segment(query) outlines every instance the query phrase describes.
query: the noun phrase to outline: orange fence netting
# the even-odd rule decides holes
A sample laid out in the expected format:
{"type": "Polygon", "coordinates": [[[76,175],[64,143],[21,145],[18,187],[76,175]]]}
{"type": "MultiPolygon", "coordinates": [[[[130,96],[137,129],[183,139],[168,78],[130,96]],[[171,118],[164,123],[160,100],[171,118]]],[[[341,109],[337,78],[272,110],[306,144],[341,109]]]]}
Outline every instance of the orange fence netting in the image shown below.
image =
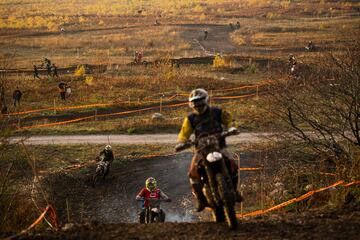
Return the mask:
{"type": "Polygon", "coordinates": [[[283,208],[295,202],[298,202],[303,200],[309,197],[318,192],[321,192],[337,186],[340,185],[344,187],[348,187],[355,184],[360,184],[360,181],[355,181],[350,183],[344,184],[344,180],[340,180],[328,186],[314,190],[308,192],[296,198],[291,199],[287,201],[272,207],[266,209],[260,210],[255,211],[243,214],[238,213],[237,216],[238,218],[254,216],[260,215],[276,210],[283,208]]]}
{"type": "MultiPolygon", "coordinates": [[[[88,108],[97,107],[103,107],[110,106],[122,103],[128,103],[131,101],[127,100],[123,100],[113,103],[104,103],[92,104],[75,106],[61,107],[54,107],[28,110],[20,112],[16,112],[7,114],[9,116],[21,115],[35,113],[45,111],[58,111],[76,109],[88,108]]],[[[249,88],[258,88],[262,86],[270,84],[270,80],[267,80],[257,85],[249,85],[238,87],[224,89],[220,89],[208,90],[211,92],[223,92],[234,91],[249,88]]],[[[178,96],[188,96],[188,93],[177,93],[166,98],[164,97],[161,101],[160,99],[146,98],[142,100],[138,100],[138,102],[152,102],[169,101],[174,99],[178,96]]],[[[136,100],[132,100],[135,101],[136,103],[136,100]]]]}
{"type": "Polygon", "coordinates": [[[50,218],[52,219],[53,223],[54,226],[50,226],[56,228],[54,229],[58,229],[58,224],[56,216],[56,214],[52,205],[48,204],[45,209],[37,219],[27,228],[19,232],[19,233],[6,238],[3,240],[9,240],[16,239],[20,236],[25,234],[41,222],[41,221],[45,216],[48,211],[50,211],[50,218]]]}

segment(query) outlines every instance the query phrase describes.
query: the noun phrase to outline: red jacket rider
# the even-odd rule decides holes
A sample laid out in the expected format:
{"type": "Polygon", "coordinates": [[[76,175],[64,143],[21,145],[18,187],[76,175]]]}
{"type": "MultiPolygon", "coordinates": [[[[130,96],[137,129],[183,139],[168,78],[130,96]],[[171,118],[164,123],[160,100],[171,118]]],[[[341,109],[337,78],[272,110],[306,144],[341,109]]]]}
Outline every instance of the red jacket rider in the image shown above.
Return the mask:
{"type": "MultiPolygon", "coordinates": [[[[171,201],[166,194],[161,191],[157,186],[155,178],[151,177],[149,177],[146,181],[145,183],[146,187],[142,189],[141,190],[137,195],[135,200],[143,200],[143,206],[142,210],[139,214],[139,217],[140,223],[145,223],[145,211],[148,206],[149,208],[149,200],[154,199],[158,199],[162,198],[166,201],[169,202],[171,201]]],[[[165,219],[165,215],[162,211],[162,213],[165,219]]]]}
{"type": "Polygon", "coordinates": [[[145,187],[137,194],[136,199],[136,200],[140,200],[143,199],[144,201],[144,206],[142,207],[147,208],[149,205],[149,199],[158,199],[162,198],[166,201],[170,200],[169,199],[169,197],[158,188],[157,188],[156,184],[156,180],[152,177],[149,177],[146,181],[146,187],[145,187]]]}

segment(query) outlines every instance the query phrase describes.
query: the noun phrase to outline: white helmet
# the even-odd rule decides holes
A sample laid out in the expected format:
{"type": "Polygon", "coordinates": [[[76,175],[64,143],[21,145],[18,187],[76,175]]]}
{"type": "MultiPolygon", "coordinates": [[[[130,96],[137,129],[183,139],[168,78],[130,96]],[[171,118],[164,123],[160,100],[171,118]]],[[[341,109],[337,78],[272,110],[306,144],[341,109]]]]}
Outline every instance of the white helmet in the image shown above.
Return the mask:
{"type": "Polygon", "coordinates": [[[112,149],[113,148],[109,145],[106,145],[104,149],[106,150],[104,151],[111,151],[112,149]]]}
{"type": "Polygon", "coordinates": [[[194,110],[200,114],[204,112],[208,106],[209,96],[205,89],[199,88],[192,91],[189,96],[189,106],[194,109],[194,110]]]}

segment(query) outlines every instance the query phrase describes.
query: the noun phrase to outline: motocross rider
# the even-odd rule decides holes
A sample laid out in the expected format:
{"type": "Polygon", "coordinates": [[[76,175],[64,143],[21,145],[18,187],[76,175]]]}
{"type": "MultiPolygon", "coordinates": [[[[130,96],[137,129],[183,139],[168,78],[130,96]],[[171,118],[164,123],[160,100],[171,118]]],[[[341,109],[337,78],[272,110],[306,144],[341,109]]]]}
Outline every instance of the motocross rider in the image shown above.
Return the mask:
{"type": "Polygon", "coordinates": [[[139,217],[140,223],[145,223],[145,211],[146,209],[149,205],[149,199],[158,199],[163,198],[166,202],[170,202],[171,200],[165,193],[158,188],[157,187],[157,183],[155,178],[151,177],[150,177],[146,179],[145,183],[145,187],[141,189],[139,193],[137,194],[136,199],[137,201],[142,200],[144,200],[143,205],[143,207],[140,213],[139,212],[139,217]]]}
{"type": "MultiPolygon", "coordinates": [[[[216,107],[209,106],[209,94],[203,89],[199,88],[192,91],[189,96],[189,106],[193,109],[193,113],[190,114],[184,119],[182,127],[180,131],[175,149],[181,149],[189,139],[192,133],[195,132],[195,138],[199,138],[199,135],[221,133],[225,130],[232,131],[237,131],[237,129],[233,126],[234,122],[231,114],[226,111],[216,107]]],[[[188,174],[193,192],[197,198],[196,211],[202,211],[206,206],[207,201],[202,191],[202,185],[200,176],[197,170],[197,165],[201,157],[195,146],[195,152],[191,162],[190,168],[188,174]]],[[[233,158],[231,153],[226,148],[226,144],[225,139],[221,139],[220,142],[221,152],[225,158],[232,180],[237,195],[236,199],[239,203],[242,199],[241,195],[237,191],[237,175],[238,167],[233,158]]]]}
{"type": "MultiPolygon", "coordinates": [[[[114,155],[112,149],[113,148],[109,145],[106,145],[104,149],[102,150],[97,158],[97,159],[101,161],[108,162],[110,164],[112,163],[114,159],[114,155]]],[[[109,164],[109,167],[106,168],[106,172],[104,174],[104,178],[106,177],[109,172],[110,166],[109,164]]]]}

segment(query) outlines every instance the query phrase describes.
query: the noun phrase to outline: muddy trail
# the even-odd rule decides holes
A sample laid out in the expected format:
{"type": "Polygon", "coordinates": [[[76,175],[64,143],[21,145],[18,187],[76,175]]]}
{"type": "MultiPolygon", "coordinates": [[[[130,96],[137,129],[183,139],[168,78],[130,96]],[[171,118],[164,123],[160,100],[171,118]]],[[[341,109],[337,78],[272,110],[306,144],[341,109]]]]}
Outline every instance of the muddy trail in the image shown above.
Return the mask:
{"type": "Polygon", "coordinates": [[[137,222],[137,214],[140,209],[140,203],[135,201],[135,196],[144,185],[145,180],[150,176],[155,177],[161,190],[163,190],[173,201],[170,203],[164,203],[162,206],[167,215],[167,221],[192,221],[198,217],[191,215],[191,194],[187,177],[187,171],[191,156],[188,152],[171,157],[161,157],[148,159],[124,160],[119,156],[114,162],[112,166],[108,177],[104,180],[101,179],[93,189],[91,180],[92,175],[95,171],[95,164],[87,168],[70,172],[60,172],[51,175],[44,179],[44,185],[47,186],[50,198],[56,207],[59,220],[62,224],[67,221],[66,202],[68,203],[71,221],[79,223],[94,219],[100,222],[109,223],[137,222]]]}
{"type": "MultiPolygon", "coordinates": [[[[95,168],[95,164],[88,167],[65,172],[61,171],[50,173],[41,177],[43,186],[47,193],[50,202],[54,205],[61,228],[58,232],[44,231],[35,231],[21,237],[18,239],[152,239],[161,237],[163,239],[322,239],[358,239],[360,226],[360,205],[354,205],[335,210],[307,210],[301,213],[279,213],[273,212],[269,214],[251,218],[244,218],[239,220],[239,228],[235,231],[229,231],[226,224],[218,224],[211,222],[210,213],[206,212],[199,214],[193,211],[194,205],[187,176],[187,172],[191,156],[191,152],[185,152],[174,156],[145,158],[139,158],[123,159],[118,155],[110,171],[108,178],[99,182],[94,189],[91,185],[91,178],[95,168]],[[159,187],[171,198],[173,202],[161,204],[166,214],[166,222],[162,224],[141,225],[137,223],[137,215],[141,207],[135,200],[136,193],[144,186],[144,180],[151,175],[157,179],[159,187]]],[[[242,167],[249,167],[256,166],[261,155],[252,153],[241,153],[242,167]]],[[[250,195],[245,195],[246,212],[259,208],[251,205],[254,200],[250,195]]],[[[254,173],[244,172],[241,179],[242,183],[248,184],[254,173]]],[[[235,207],[240,210],[240,203],[235,207]]],[[[273,164],[270,160],[268,164],[273,164]]]]}
{"type": "Polygon", "coordinates": [[[285,214],[287,215],[276,214],[260,217],[256,219],[244,219],[240,221],[237,231],[228,231],[226,224],[217,224],[212,222],[184,223],[171,223],[144,225],[127,223],[115,224],[102,224],[98,222],[93,222],[83,225],[77,225],[66,231],[60,231],[56,233],[43,233],[26,236],[19,239],[139,239],[153,239],[157,238],[166,239],[207,239],[211,240],[226,239],[343,239],[352,240],[358,239],[360,226],[360,212],[358,207],[357,209],[334,211],[311,211],[301,214],[285,214]]]}

